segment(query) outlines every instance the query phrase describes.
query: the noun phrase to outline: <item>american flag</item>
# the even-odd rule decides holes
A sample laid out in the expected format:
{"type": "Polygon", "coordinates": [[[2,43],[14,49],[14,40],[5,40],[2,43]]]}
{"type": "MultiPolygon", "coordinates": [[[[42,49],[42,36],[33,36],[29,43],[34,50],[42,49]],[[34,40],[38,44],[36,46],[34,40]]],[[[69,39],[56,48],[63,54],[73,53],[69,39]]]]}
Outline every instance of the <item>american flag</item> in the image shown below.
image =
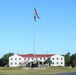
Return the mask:
{"type": "Polygon", "coordinates": [[[36,8],[34,8],[34,13],[37,17],[37,18],[41,19],[40,18],[36,10],[36,8]]]}

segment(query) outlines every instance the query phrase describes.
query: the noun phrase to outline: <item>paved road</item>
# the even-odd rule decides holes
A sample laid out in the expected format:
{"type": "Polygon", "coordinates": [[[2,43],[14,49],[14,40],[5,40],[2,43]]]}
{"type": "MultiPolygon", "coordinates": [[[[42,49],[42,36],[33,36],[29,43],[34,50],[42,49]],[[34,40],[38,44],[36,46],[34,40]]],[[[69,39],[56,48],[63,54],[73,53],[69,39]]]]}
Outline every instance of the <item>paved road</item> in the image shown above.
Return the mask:
{"type": "Polygon", "coordinates": [[[44,74],[47,75],[76,75],[76,72],[71,72],[69,73],[65,73],[53,74],[44,74]]]}
{"type": "Polygon", "coordinates": [[[53,74],[38,74],[41,75],[76,75],[76,72],[71,72],[69,73],[65,73],[53,74]]]}
{"type": "MultiPolygon", "coordinates": [[[[76,72],[71,72],[69,73],[65,73],[53,74],[39,74],[42,75],[76,75],[76,72]]],[[[11,75],[9,74],[0,74],[1,75],[11,75]]]]}

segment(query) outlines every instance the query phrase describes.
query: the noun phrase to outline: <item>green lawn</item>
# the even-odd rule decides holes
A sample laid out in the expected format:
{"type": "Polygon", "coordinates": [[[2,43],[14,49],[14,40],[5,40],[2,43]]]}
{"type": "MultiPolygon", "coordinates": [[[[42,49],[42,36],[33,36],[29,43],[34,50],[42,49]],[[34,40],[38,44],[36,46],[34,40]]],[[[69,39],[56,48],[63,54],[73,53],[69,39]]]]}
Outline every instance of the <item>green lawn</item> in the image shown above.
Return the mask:
{"type": "Polygon", "coordinates": [[[64,67],[46,67],[46,69],[25,69],[25,70],[20,67],[16,68],[12,68],[8,67],[7,68],[3,67],[5,68],[0,68],[0,74],[49,74],[50,73],[51,74],[56,73],[69,72],[76,72],[76,68],[72,68],[64,67]]]}

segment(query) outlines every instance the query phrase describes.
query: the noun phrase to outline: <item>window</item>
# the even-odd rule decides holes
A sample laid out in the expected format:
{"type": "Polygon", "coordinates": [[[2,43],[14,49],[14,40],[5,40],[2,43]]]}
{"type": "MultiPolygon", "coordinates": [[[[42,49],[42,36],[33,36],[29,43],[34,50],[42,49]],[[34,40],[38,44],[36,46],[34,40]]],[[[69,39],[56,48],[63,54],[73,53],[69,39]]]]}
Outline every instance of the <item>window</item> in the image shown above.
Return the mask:
{"type": "Polygon", "coordinates": [[[60,63],[63,64],[63,62],[60,63]]]}
{"type": "Polygon", "coordinates": [[[51,59],[54,60],[54,58],[51,59]]]}
{"type": "Polygon", "coordinates": [[[58,65],[58,62],[57,63],[58,65]]]}
{"type": "Polygon", "coordinates": [[[32,59],[33,61],[33,58],[32,59]]]}
{"type": "Polygon", "coordinates": [[[45,58],[44,59],[45,61],[45,58]]]}
{"type": "Polygon", "coordinates": [[[19,62],[19,65],[21,65],[21,62],[19,62]]]}
{"type": "Polygon", "coordinates": [[[37,61],[37,58],[36,59],[37,61]]]}
{"type": "Polygon", "coordinates": [[[15,65],[17,65],[17,62],[15,62],[15,65]]]}
{"type": "Polygon", "coordinates": [[[54,62],[51,63],[54,64],[54,62]]]}
{"type": "Polygon", "coordinates": [[[18,59],[21,60],[21,58],[18,59]]]}
{"type": "Polygon", "coordinates": [[[63,58],[60,59],[63,60],[63,58]]]}
{"type": "Polygon", "coordinates": [[[30,58],[27,59],[30,60],[30,58]]]}
{"type": "Polygon", "coordinates": [[[17,58],[14,59],[17,60],[17,58]]]}
{"type": "Polygon", "coordinates": [[[26,60],[26,58],[23,59],[26,60]]]}
{"type": "Polygon", "coordinates": [[[58,58],[57,59],[58,61],[58,58]]]}
{"type": "Polygon", "coordinates": [[[13,60],[13,58],[10,59],[13,60]]]}
{"type": "Polygon", "coordinates": [[[11,61],[11,65],[13,65],[13,63],[11,61]]]}

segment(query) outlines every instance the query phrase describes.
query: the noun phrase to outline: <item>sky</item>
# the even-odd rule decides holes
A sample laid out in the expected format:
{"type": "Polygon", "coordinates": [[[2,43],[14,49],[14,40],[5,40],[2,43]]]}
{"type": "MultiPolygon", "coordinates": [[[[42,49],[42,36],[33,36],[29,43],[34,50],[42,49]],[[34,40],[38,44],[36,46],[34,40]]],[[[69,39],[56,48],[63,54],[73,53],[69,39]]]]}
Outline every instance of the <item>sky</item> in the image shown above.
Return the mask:
{"type": "Polygon", "coordinates": [[[12,52],[15,54],[27,54],[34,53],[34,27],[33,27],[35,24],[35,53],[38,54],[47,54],[45,53],[52,54],[67,54],[69,51],[72,54],[76,53],[76,0],[0,0],[0,57],[1,57],[7,53],[12,52]],[[36,9],[38,14],[41,19],[36,18],[36,23],[34,20],[34,5],[36,9]]]}

